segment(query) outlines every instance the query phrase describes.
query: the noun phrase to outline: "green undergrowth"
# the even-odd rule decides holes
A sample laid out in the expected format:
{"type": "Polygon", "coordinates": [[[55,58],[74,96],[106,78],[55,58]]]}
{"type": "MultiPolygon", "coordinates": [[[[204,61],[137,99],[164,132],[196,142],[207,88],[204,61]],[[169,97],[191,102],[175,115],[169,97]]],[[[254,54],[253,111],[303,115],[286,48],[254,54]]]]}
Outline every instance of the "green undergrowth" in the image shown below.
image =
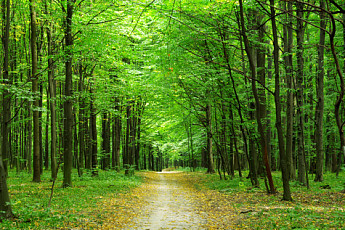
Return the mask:
{"type": "Polygon", "coordinates": [[[226,180],[221,180],[217,174],[194,173],[189,174],[196,178],[197,183],[194,185],[199,189],[211,189],[219,191],[227,196],[232,201],[231,205],[237,209],[238,222],[236,223],[237,229],[345,229],[345,195],[342,191],[345,186],[345,176],[343,171],[337,179],[334,174],[326,173],[323,182],[313,182],[314,175],[309,175],[310,188],[308,189],[295,181],[290,182],[293,202],[282,201],[282,197],[283,191],[280,172],[273,172],[273,177],[277,193],[272,195],[267,194],[264,178],[259,178],[260,186],[257,188],[252,186],[250,180],[246,178],[248,171],[243,173],[244,176],[240,179],[238,175],[231,179],[228,175],[226,180]]]}
{"type": "Polygon", "coordinates": [[[96,222],[98,221],[97,205],[104,199],[115,196],[119,193],[129,191],[130,189],[140,185],[142,181],[141,177],[137,176],[126,177],[123,172],[119,173],[112,171],[99,171],[99,176],[92,176],[90,172],[85,172],[82,177],[78,177],[77,172],[73,172],[73,186],[68,188],[62,188],[62,173],[59,173],[58,178],[55,183],[54,194],[50,207],[48,207],[52,183],[50,179],[50,172],[44,172],[41,177],[42,183],[36,183],[32,182],[32,175],[25,172],[17,173],[11,170],[9,173],[8,184],[13,211],[16,217],[14,220],[4,220],[0,225],[0,229],[71,229],[65,225],[72,226],[78,226],[78,222],[85,218],[92,219],[96,222]]]}

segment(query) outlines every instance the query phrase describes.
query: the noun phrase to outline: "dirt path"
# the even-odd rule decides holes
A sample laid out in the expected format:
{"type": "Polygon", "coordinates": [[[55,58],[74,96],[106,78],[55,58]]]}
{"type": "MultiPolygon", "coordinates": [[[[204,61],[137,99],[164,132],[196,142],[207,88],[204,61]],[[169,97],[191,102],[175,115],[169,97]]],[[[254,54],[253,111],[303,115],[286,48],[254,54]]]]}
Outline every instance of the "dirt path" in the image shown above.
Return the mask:
{"type": "Polygon", "coordinates": [[[206,223],[203,216],[199,212],[194,200],[194,192],[184,183],[178,179],[181,175],[177,175],[176,172],[163,172],[158,174],[155,180],[151,180],[151,183],[146,185],[147,192],[151,195],[147,196],[148,204],[142,211],[142,215],[134,219],[134,224],[133,228],[142,229],[202,229],[202,225],[206,223]]]}
{"type": "Polygon", "coordinates": [[[104,213],[112,213],[103,223],[101,229],[140,229],[149,230],[172,229],[233,229],[231,224],[236,221],[238,214],[233,208],[227,196],[211,190],[197,190],[194,185],[196,183],[193,178],[188,173],[174,172],[165,172],[161,173],[149,172],[142,173],[146,181],[141,186],[133,190],[128,194],[124,194],[111,200],[110,203],[104,204],[105,207],[111,207],[104,213]]]}

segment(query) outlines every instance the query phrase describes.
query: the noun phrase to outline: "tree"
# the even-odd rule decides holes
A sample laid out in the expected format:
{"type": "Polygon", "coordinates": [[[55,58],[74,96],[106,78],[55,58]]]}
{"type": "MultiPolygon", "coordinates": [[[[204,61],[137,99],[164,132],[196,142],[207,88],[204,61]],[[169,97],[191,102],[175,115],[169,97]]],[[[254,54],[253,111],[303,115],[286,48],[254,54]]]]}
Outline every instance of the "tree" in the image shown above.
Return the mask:
{"type": "Polygon", "coordinates": [[[2,150],[3,165],[5,174],[7,175],[7,170],[8,160],[10,153],[10,144],[9,139],[10,131],[11,109],[11,100],[9,90],[10,85],[9,70],[9,58],[10,54],[9,51],[10,29],[10,0],[3,0],[2,6],[3,24],[2,44],[3,48],[3,64],[2,77],[3,81],[6,86],[2,93],[2,113],[3,111],[2,120],[1,130],[2,142],[1,146],[2,150]]]}
{"type": "MultiPolygon", "coordinates": [[[[317,102],[315,110],[315,116],[316,126],[315,133],[316,155],[316,171],[314,180],[319,182],[323,181],[324,156],[323,141],[323,125],[324,103],[324,52],[326,28],[325,13],[324,11],[320,11],[320,37],[318,49],[318,62],[317,85],[317,102]]],[[[323,10],[325,7],[325,2],[322,0],[320,2],[320,6],[323,10]]]]}
{"type": "Polygon", "coordinates": [[[281,118],[281,109],[280,88],[279,65],[279,54],[278,39],[276,23],[275,18],[274,0],[270,0],[270,12],[272,19],[272,25],[273,41],[274,49],[273,53],[274,59],[275,90],[274,94],[276,107],[276,125],[278,136],[279,151],[280,159],[280,164],[282,172],[282,176],[284,192],[283,195],[283,200],[290,201],[292,200],[290,188],[289,183],[289,172],[287,166],[287,161],[286,156],[284,139],[283,134],[281,118]]]}
{"type": "Polygon", "coordinates": [[[298,49],[297,56],[297,77],[296,81],[297,93],[296,92],[297,107],[298,129],[297,133],[298,137],[298,181],[303,184],[308,186],[307,182],[306,171],[305,152],[304,119],[304,111],[303,107],[304,103],[303,85],[304,77],[304,61],[303,52],[304,32],[303,17],[304,13],[303,8],[303,3],[297,2],[296,5],[297,11],[296,13],[298,18],[297,21],[297,51],[298,49]]]}
{"type": "MultiPolygon", "coordinates": [[[[293,19],[291,14],[286,14],[285,19],[285,24],[283,25],[284,57],[284,62],[286,70],[285,69],[286,75],[287,92],[286,124],[286,149],[287,165],[287,169],[290,173],[289,174],[289,179],[292,180],[296,179],[296,175],[295,170],[293,159],[293,133],[294,131],[293,126],[294,120],[293,122],[294,114],[294,96],[293,89],[294,91],[293,72],[293,61],[292,57],[293,35],[293,30],[292,25],[293,19]]],[[[283,9],[286,10],[292,11],[292,2],[285,3],[284,1],[283,5],[283,9]],[[286,4],[289,6],[286,8],[286,4]]]]}
{"type": "MultiPolygon", "coordinates": [[[[56,115],[56,82],[54,78],[54,65],[52,56],[53,54],[53,47],[52,26],[52,22],[48,22],[48,25],[46,31],[47,36],[48,54],[49,58],[48,59],[48,86],[50,99],[51,129],[50,137],[51,137],[50,153],[51,171],[51,175],[52,179],[56,178],[57,174],[57,162],[56,158],[57,154],[57,129],[56,124],[57,120],[56,115]]],[[[48,15],[48,5],[48,3],[51,7],[52,1],[48,2],[48,0],[46,0],[45,5],[45,10],[48,15]]]]}
{"type": "MultiPolygon", "coordinates": [[[[3,108],[2,131],[2,151],[0,157],[0,219],[13,217],[7,183],[7,169],[4,163],[4,158],[8,157],[9,142],[8,141],[8,126],[10,119],[10,102],[9,94],[6,88],[3,93],[2,108],[3,108]]],[[[9,79],[8,74],[9,46],[10,17],[10,0],[4,0],[2,6],[3,4],[3,10],[4,28],[2,37],[2,41],[4,53],[3,72],[3,80],[8,84],[9,79]]]]}
{"type": "Polygon", "coordinates": [[[33,104],[33,182],[41,182],[40,175],[40,161],[41,163],[40,156],[40,133],[39,110],[39,90],[38,86],[37,61],[36,32],[37,28],[36,27],[36,0],[31,0],[30,10],[31,20],[31,42],[30,40],[31,48],[32,72],[31,71],[32,85],[32,92],[35,98],[33,104]]]}
{"type": "Polygon", "coordinates": [[[270,188],[268,192],[271,193],[275,193],[276,191],[273,182],[270,166],[268,160],[267,148],[267,144],[265,136],[265,131],[261,120],[261,116],[262,114],[261,109],[264,110],[260,104],[260,102],[257,90],[256,83],[257,78],[256,77],[256,70],[254,60],[252,54],[252,50],[249,44],[249,41],[246,32],[244,18],[243,2],[241,0],[240,2],[240,8],[241,26],[242,30],[241,32],[243,37],[245,48],[245,50],[247,54],[250,65],[251,75],[251,79],[252,91],[255,99],[256,115],[259,133],[260,133],[260,141],[264,159],[266,170],[266,174],[268,178],[269,182],[270,188]]]}
{"type": "Polygon", "coordinates": [[[3,164],[3,160],[1,156],[0,157],[0,219],[13,217],[9,194],[6,180],[7,178],[6,172],[3,164]]]}
{"type": "Polygon", "coordinates": [[[64,117],[64,134],[63,138],[64,142],[64,172],[63,187],[67,187],[72,186],[72,178],[71,178],[73,158],[72,149],[73,112],[72,107],[73,86],[72,81],[72,68],[73,52],[72,47],[73,43],[72,24],[72,20],[74,9],[75,0],[67,0],[66,18],[65,37],[65,51],[66,55],[65,60],[65,80],[64,117]]]}

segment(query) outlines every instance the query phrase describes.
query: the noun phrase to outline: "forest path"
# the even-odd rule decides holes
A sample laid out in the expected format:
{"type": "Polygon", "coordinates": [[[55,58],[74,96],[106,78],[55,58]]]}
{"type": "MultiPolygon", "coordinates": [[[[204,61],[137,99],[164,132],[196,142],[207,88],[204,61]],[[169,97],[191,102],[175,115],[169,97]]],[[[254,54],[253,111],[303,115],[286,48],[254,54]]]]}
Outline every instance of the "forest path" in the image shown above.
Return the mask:
{"type": "Polygon", "coordinates": [[[198,209],[195,202],[195,195],[193,189],[190,188],[189,184],[182,180],[183,175],[181,172],[171,171],[167,171],[151,177],[151,182],[145,186],[149,195],[148,198],[148,205],[142,209],[143,213],[135,219],[133,228],[142,229],[202,229],[202,227],[206,222],[202,214],[198,209]]]}
{"type": "Polygon", "coordinates": [[[112,202],[115,207],[113,210],[113,215],[106,221],[102,224],[102,229],[140,229],[149,230],[172,229],[232,229],[232,224],[235,223],[238,217],[238,212],[234,210],[231,200],[225,195],[212,190],[196,189],[195,186],[197,177],[194,177],[187,173],[171,171],[173,172],[143,172],[142,175],[146,181],[139,187],[134,189],[128,194],[121,198],[115,198],[112,202]]]}

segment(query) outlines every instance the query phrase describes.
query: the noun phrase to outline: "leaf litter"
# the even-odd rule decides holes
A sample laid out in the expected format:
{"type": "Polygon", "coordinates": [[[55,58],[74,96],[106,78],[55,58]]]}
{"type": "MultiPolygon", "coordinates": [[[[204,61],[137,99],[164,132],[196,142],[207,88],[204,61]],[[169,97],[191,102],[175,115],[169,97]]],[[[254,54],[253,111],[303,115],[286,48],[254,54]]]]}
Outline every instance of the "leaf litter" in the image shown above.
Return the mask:
{"type": "Polygon", "coordinates": [[[332,192],[321,192],[317,194],[310,194],[306,192],[294,193],[294,202],[281,202],[281,194],[269,195],[260,190],[250,191],[242,191],[232,190],[225,192],[209,189],[205,184],[205,175],[196,173],[188,173],[184,172],[174,173],[139,172],[144,179],[144,183],[140,186],[129,191],[106,199],[99,199],[98,209],[92,215],[98,214],[98,222],[87,222],[86,218],[80,229],[210,229],[289,229],[294,228],[313,229],[317,228],[338,229],[345,226],[345,194],[332,192]]]}

